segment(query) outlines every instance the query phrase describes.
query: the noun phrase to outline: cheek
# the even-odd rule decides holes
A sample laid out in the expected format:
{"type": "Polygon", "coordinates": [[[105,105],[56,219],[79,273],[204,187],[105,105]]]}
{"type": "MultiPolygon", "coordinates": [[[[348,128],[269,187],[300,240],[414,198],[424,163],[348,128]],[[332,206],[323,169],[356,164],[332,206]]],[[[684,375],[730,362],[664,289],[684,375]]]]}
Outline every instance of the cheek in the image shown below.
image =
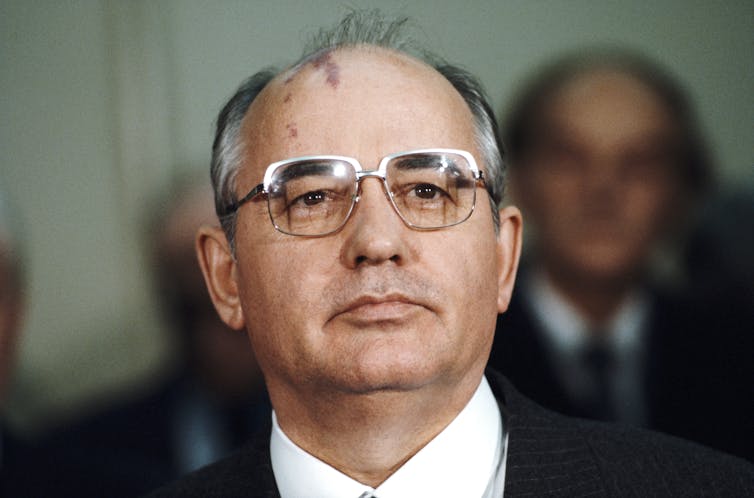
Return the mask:
{"type": "Polygon", "coordinates": [[[571,175],[563,174],[558,175],[544,170],[539,170],[528,178],[522,191],[525,198],[521,199],[521,203],[532,216],[537,224],[543,226],[552,225],[556,228],[562,224],[561,220],[567,220],[573,218],[582,196],[580,182],[571,175]]]}
{"type": "Polygon", "coordinates": [[[313,327],[321,326],[324,319],[325,304],[322,299],[323,290],[329,285],[329,276],[333,274],[332,267],[334,256],[326,257],[331,251],[312,248],[302,240],[295,239],[281,243],[258,246],[250,251],[255,256],[239,260],[238,282],[241,304],[249,333],[254,341],[256,336],[272,336],[272,341],[302,333],[305,326],[313,327]]]}
{"type": "Polygon", "coordinates": [[[662,228],[666,219],[670,218],[670,212],[673,207],[671,204],[672,193],[669,189],[662,185],[636,185],[627,190],[626,201],[626,216],[630,218],[637,229],[642,228],[649,231],[654,232],[662,228]]]}
{"type": "Polygon", "coordinates": [[[303,331],[306,325],[305,318],[313,314],[308,305],[299,298],[302,288],[306,286],[299,276],[301,270],[292,264],[254,268],[254,272],[240,272],[240,281],[245,283],[239,285],[242,309],[246,323],[247,333],[261,369],[267,374],[295,363],[296,358],[300,356],[297,352],[302,343],[303,331]],[[268,268],[277,268],[273,272],[268,268]]]}
{"type": "MultiPolygon", "coordinates": [[[[498,311],[498,301],[499,291],[498,274],[499,270],[498,265],[493,262],[494,257],[487,258],[477,258],[479,265],[467,271],[473,272],[473,279],[468,280],[470,285],[457,302],[461,303],[461,322],[458,326],[461,332],[459,339],[461,343],[459,350],[463,347],[468,351],[470,361],[476,361],[481,357],[487,358],[492,343],[498,311]]],[[[494,246],[489,249],[494,254],[494,246]]]]}
{"type": "Polygon", "coordinates": [[[255,323],[255,317],[268,317],[273,319],[271,323],[294,319],[300,314],[299,310],[305,313],[317,301],[313,299],[322,289],[325,283],[316,262],[303,259],[288,251],[277,250],[267,257],[258,257],[253,265],[245,266],[239,272],[239,288],[244,312],[250,325],[255,323]]]}
{"type": "MultiPolygon", "coordinates": [[[[494,231],[487,234],[483,231],[482,227],[478,227],[478,233],[485,233],[484,239],[480,240],[472,234],[466,236],[464,246],[461,252],[451,251],[447,256],[446,267],[453,270],[445,274],[446,283],[455,298],[452,302],[459,303],[457,311],[462,320],[471,323],[485,323],[497,315],[498,276],[499,270],[496,256],[497,246],[494,231]]],[[[468,330],[479,330],[470,326],[468,330]]]]}

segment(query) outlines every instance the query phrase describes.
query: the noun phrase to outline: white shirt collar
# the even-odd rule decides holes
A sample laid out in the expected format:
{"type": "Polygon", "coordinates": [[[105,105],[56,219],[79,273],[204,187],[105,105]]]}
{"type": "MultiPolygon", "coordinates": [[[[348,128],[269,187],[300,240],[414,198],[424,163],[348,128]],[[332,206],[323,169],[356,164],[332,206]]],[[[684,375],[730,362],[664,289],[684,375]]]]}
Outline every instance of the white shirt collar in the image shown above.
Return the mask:
{"type": "Polygon", "coordinates": [[[467,405],[449,425],[376,489],[363,485],[301,449],[287,437],[279,426],[273,411],[273,427],[270,445],[272,465],[277,484],[282,498],[358,498],[367,492],[366,497],[371,492],[379,498],[397,498],[423,496],[444,497],[481,496],[493,486],[501,482],[504,470],[504,456],[502,419],[499,408],[487,381],[484,377],[477,390],[467,405]]]}
{"type": "MultiPolygon", "coordinates": [[[[586,370],[580,356],[590,339],[590,322],[562,297],[542,272],[535,272],[524,281],[522,289],[526,302],[539,324],[545,340],[549,360],[566,390],[573,399],[585,399],[595,388],[595,381],[586,370]]],[[[618,421],[639,425],[646,423],[646,403],[643,385],[647,326],[650,311],[649,300],[645,293],[637,291],[627,297],[605,326],[604,337],[615,359],[614,367],[608,375],[608,381],[611,387],[611,402],[616,408],[618,421]]]]}
{"type": "MultiPolygon", "coordinates": [[[[561,354],[577,354],[590,339],[589,332],[591,325],[585,317],[562,297],[542,272],[535,272],[525,281],[523,292],[536,318],[542,326],[550,344],[561,354]]],[[[642,340],[641,334],[649,311],[648,299],[642,292],[634,292],[627,297],[613,316],[605,326],[606,332],[605,338],[617,354],[628,353],[638,347],[642,340]]]]}

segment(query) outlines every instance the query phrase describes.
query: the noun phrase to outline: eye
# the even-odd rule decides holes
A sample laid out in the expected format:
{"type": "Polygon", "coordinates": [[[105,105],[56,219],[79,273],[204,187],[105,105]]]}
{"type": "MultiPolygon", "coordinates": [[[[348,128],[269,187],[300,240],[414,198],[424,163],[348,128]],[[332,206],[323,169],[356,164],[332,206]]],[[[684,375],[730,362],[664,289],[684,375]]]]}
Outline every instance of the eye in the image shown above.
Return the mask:
{"type": "Polygon", "coordinates": [[[327,198],[326,192],[319,190],[321,191],[316,191],[308,192],[300,197],[293,202],[303,202],[305,205],[310,206],[318,204],[325,201],[327,198]]]}
{"type": "Polygon", "coordinates": [[[414,193],[418,198],[423,199],[433,199],[442,194],[442,190],[435,185],[426,183],[416,185],[413,189],[414,193]]]}
{"type": "Polygon", "coordinates": [[[332,209],[334,205],[339,205],[350,199],[345,192],[339,192],[327,189],[321,189],[308,191],[300,195],[293,197],[291,201],[286,204],[285,210],[291,212],[306,212],[308,216],[315,212],[323,213],[325,210],[332,209]]]}

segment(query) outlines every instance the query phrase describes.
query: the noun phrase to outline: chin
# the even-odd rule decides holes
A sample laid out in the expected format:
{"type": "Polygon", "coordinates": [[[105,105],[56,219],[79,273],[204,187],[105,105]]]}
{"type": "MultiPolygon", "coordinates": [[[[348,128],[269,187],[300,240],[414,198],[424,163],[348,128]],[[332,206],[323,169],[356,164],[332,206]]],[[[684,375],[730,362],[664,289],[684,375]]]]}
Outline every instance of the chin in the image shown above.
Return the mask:
{"type": "Polygon", "coordinates": [[[597,255],[590,260],[584,261],[579,267],[579,273],[584,276],[584,280],[589,280],[595,282],[602,282],[606,284],[614,282],[621,282],[633,275],[634,270],[634,266],[625,260],[613,258],[600,258],[597,255]]]}
{"type": "Polygon", "coordinates": [[[353,366],[341,376],[342,387],[352,392],[365,394],[380,392],[404,392],[420,388],[440,378],[443,369],[436,365],[424,364],[418,361],[414,361],[408,358],[402,358],[398,357],[386,358],[381,361],[375,361],[361,362],[353,366]]]}

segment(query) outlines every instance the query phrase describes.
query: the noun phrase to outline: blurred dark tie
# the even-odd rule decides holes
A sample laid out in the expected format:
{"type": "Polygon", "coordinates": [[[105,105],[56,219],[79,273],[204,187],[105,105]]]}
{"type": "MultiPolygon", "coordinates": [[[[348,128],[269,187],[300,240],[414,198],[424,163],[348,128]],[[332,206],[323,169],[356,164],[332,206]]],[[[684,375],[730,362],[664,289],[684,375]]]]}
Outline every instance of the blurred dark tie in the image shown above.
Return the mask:
{"type": "MultiPolygon", "coordinates": [[[[612,372],[615,366],[615,355],[607,342],[600,340],[592,340],[583,349],[581,355],[581,361],[590,379],[592,389],[585,403],[585,415],[590,418],[605,421],[614,421],[616,417],[611,392],[611,384],[612,372]]],[[[602,337],[596,335],[592,337],[602,337]]]]}

